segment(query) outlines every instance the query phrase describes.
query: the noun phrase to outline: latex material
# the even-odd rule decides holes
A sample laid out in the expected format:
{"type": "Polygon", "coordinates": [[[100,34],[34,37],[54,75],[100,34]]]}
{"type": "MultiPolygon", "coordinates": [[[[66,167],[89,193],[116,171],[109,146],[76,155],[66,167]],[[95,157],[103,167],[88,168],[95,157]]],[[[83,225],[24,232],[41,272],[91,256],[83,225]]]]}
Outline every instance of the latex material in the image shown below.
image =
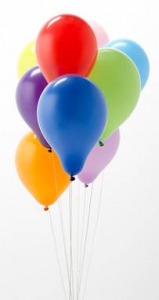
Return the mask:
{"type": "Polygon", "coordinates": [[[100,147],[97,143],[89,155],[82,170],[78,175],[79,180],[84,183],[88,184],[94,181],[97,177],[106,167],[111,161],[114,157],[118,149],[120,140],[120,134],[118,129],[117,131],[112,134],[108,139],[104,141],[104,146],[100,147]]]}
{"type": "Polygon", "coordinates": [[[20,55],[18,60],[17,71],[19,79],[26,71],[27,71],[31,68],[38,65],[35,53],[35,41],[31,41],[25,46],[20,55]]]}
{"type": "Polygon", "coordinates": [[[99,25],[99,24],[94,21],[90,20],[87,20],[88,23],[91,27],[94,32],[94,33],[96,37],[98,48],[100,48],[106,45],[107,42],[108,44],[109,39],[108,35],[104,29],[104,28],[99,25]]]}
{"type": "Polygon", "coordinates": [[[108,48],[99,50],[97,59],[95,64],[89,76],[89,79],[96,84],[105,96],[106,101],[108,110],[108,121],[107,125],[104,130],[101,139],[103,140],[110,136],[128,117],[134,109],[138,101],[140,93],[140,77],[137,69],[135,65],[129,57],[122,53],[118,51],[113,49],[108,48]]]}
{"type": "Polygon", "coordinates": [[[18,174],[22,182],[28,190],[39,203],[45,206],[48,206],[54,203],[58,198],[65,190],[68,186],[70,181],[69,176],[65,172],[62,167],[58,157],[55,152],[51,153],[48,152],[45,147],[42,146],[39,141],[33,133],[29,133],[20,142],[16,152],[16,166],[18,174]],[[57,189],[55,188],[57,184],[57,189]]]}
{"type": "Polygon", "coordinates": [[[76,16],[70,15],[60,15],[53,18],[46,23],[41,30],[37,38],[36,43],[36,53],[38,62],[41,69],[44,75],[48,82],[49,82],[58,77],[65,74],[71,74],[88,75],[95,61],[97,53],[97,42],[94,34],[92,29],[85,21],[80,18],[76,16]]]}
{"type": "Polygon", "coordinates": [[[110,47],[121,51],[130,57],[136,65],[136,66],[138,69],[140,75],[141,83],[141,87],[142,89],[145,85],[148,79],[149,75],[149,62],[148,57],[144,50],[140,45],[135,42],[131,40],[125,39],[119,39],[117,40],[111,41],[105,45],[107,46],[105,47],[110,47]]]}
{"type": "Polygon", "coordinates": [[[98,140],[102,132],[106,122],[106,106],[104,97],[96,86],[87,79],[83,77],[72,75],[67,75],[59,78],[50,83],[41,95],[38,106],[38,122],[42,132],[47,141],[58,154],[60,158],[64,168],[69,175],[74,175],[80,172],[89,153],[98,140]]]}
{"type": "Polygon", "coordinates": [[[41,94],[44,89],[47,85],[47,83],[39,68],[38,67],[34,67],[25,73],[20,80],[17,87],[16,92],[16,101],[18,109],[22,117],[25,121],[27,123],[37,136],[42,144],[46,147],[50,147],[49,146],[42,134],[39,127],[37,120],[37,105],[41,94]]]}

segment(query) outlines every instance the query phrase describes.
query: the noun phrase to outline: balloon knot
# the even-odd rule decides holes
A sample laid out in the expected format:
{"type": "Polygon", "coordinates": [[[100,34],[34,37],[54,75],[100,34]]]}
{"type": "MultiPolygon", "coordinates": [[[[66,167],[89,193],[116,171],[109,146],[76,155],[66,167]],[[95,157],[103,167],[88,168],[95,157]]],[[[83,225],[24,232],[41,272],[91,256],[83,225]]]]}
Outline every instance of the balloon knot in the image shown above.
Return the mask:
{"type": "Polygon", "coordinates": [[[99,146],[102,147],[104,146],[104,144],[100,139],[99,144],[99,146]]]}
{"type": "Polygon", "coordinates": [[[50,148],[48,148],[48,152],[51,153],[52,153],[52,149],[50,148]]]}
{"type": "Polygon", "coordinates": [[[85,188],[86,188],[90,185],[87,184],[85,184],[85,188]]]}
{"type": "Polygon", "coordinates": [[[46,205],[44,208],[44,211],[48,211],[49,209],[48,205],[47,207],[46,205]]]}
{"type": "Polygon", "coordinates": [[[72,174],[70,177],[70,181],[74,181],[75,179],[75,178],[72,174]]]}

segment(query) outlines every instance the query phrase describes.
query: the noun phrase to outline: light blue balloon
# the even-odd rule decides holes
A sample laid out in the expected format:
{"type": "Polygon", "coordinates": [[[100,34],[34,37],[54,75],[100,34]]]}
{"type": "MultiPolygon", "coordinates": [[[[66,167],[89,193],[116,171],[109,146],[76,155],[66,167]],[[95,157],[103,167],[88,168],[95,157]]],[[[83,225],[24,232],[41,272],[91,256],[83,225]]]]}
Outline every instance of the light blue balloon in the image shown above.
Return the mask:
{"type": "Polygon", "coordinates": [[[83,167],[86,159],[92,149],[99,139],[105,126],[107,115],[107,110],[104,96],[96,86],[89,80],[83,77],[74,75],[65,75],[56,79],[48,85],[41,95],[38,104],[37,116],[39,125],[42,132],[49,144],[57,153],[66,172],[71,175],[75,175],[79,173],[83,167]]]}
{"type": "Polygon", "coordinates": [[[133,61],[138,69],[140,75],[141,83],[141,88],[142,90],[148,80],[149,72],[149,61],[147,55],[144,50],[140,45],[135,42],[131,40],[125,39],[118,39],[108,42],[105,46],[105,47],[109,47],[115,49],[116,49],[124,53],[130,57],[133,61]]]}

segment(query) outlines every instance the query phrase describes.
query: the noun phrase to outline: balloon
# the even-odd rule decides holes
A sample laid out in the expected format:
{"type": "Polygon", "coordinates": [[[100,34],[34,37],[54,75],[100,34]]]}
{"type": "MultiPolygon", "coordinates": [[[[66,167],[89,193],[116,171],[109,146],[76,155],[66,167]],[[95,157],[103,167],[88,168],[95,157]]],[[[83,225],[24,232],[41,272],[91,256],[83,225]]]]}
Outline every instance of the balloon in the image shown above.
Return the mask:
{"type": "Polygon", "coordinates": [[[91,27],[94,32],[94,33],[96,37],[98,48],[100,48],[104,46],[105,46],[106,42],[107,44],[109,40],[109,38],[107,34],[104,29],[105,28],[103,28],[97,23],[91,20],[87,20],[88,23],[91,27]]]}
{"type": "Polygon", "coordinates": [[[141,83],[141,87],[142,89],[145,85],[148,79],[149,73],[149,61],[147,55],[144,50],[140,45],[133,41],[125,39],[119,39],[117,40],[111,41],[105,45],[107,46],[105,47],[110,47],[121,51],[130,57],[133,61],[138,69],[140,75],[141,83]]]}
{"type": "Polygon", "coordinates": [[[95,61],[97,54],[97,44],[95,36],[91,28],[85,21],[80,18],[76,16],[70,15],[60,15],[53,18],[46,23],[41,30],[37,38],[36,43],[36,53],[38,62],[41,69],[44,75],[48,82],[49,82],[58,77],[65,74],[71,74],[88,75],[95,61]]]}
{"type": "Polygon", "coordinates": [[[26,71],[35,66],[37,66],[37,61],[35,53],[35,41],[30,41],[32,42],[28,43],[22,51],[19,57],[18,64],[17,73],[18,71],[18,77],[20,78],[26,71]]]}
{"type": "Polygon", "coordinates": [[[86,161],[82,170],[78,175],[78,177],[80,181],[86,184],[93,182],[96,178],[110,162],[114,157],[117,151],[119,144],[120,140],[120,136],[119,129],[113,133],[108,139],[104,141],[104,147],[100,147],[97,143],[89,155],[86,161]]]}
{"type": "Polygon", "coordinates": [[[45,206],[48,206],[54,203],[57,199],[64,191],[68,186],[70,181],[69,176],[65,173],[55,152],[50,153],[41,145],[39,141],[33,133],[29,133],[20,142],[16,152],[16,166],[18,174],[21,180],[25,186],[28,190],[39,203],[45,206]]]}
{"type": "Polygon", "coordinates": [[[38,122],[43,134],[50,145],[58,154],[65,170],[71,175],[75,175],[80,172],[89,153],[98,140],[102,132],[106,122],[106,106],[104,97],[96,86],[87,79],[83,77],[72,75],[68,75],[66,76],[62,76],[49,84],[42,94],[39,100],[37,114],[38,112],[38,122]]]}
{"type": "Polygon", "coordinates": [[[92,82],[96,84],[106,97],[107,106],[108,110],[108,121],[107,125],[104,130],[101,139],[103,140],[110,136],[128,117],[134,109],[137,103],[140,93],[140,79],[138,71],[135,65],[130,58],[119,51],[112,49],[108,48],[99,50],[98,56],[95,64],[89,76],[89,78],[92,82]]]}
{"type": "Polygon", "coordinates": [[[34,67],[25,73],[19,82],[16,92],[16,100],[18,108],[19,111],[22,117],[34,132],[37,136],[42,144],[46,147],[50,147],[49,146],[42,134],[39,127],[37,120],[37,106],[39,99],[40,96],[42,92],[47,85],[47,83],[39,68],[38,67],[34,67]]]}

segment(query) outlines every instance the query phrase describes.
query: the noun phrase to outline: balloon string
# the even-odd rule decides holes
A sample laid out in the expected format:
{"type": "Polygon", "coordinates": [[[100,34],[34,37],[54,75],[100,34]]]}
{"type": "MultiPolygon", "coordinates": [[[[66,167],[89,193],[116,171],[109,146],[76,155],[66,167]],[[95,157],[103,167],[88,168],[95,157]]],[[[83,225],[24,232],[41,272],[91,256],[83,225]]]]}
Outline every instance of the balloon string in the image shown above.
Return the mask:
{"type": "Polygon", "coordinates": [[[104,183],[104,177],[105,173],[103,171],[101,182],[99,198],[97,211],[97,215],[94,229],[91,245],[89,258],[89,262],[87,271],[85,283],[83,292],[83,296],[82,298],[83,300],[85,299],[87,284],[90,270],[93,254],[94,245],[95,239],[96,234],[99,221],[99,219],[101,208],[101,203],[103,191],[104,183]]]}
{"type": "Polygon", "coordinates": [[[84,198],[82,218],[82,225],[81,232],[80,247],[80,259],[79,263],[78,278],[78,282],[79,284],[80,276],[80,270],[81,272],[80,268],[82,264],[82,249],[83,251],[82,246],[83,246],[84,230],[85,224],[84,220],[85,222],[86,208],[86,194],[87,190],[85,187],[84,192],[84,198]]]}
{"type": "MultiPolygon", "coordinates": [[[[69,266],[68,261],[68,256],[66,246],[66,240],[65,236],[64,227],[63,215],[61,203],[61,198],[60,196],[57,202],[58,202],[58,208],[60,220],[60,224],[61,228],[62,238],[64,249],[65,260],[66,264],[68,279],[69,287],[71,283],[70,282],[69,266]]],[[[55,165],[53,157],[52,156],[53,167],[54,179],[55,185],[55,189],[57,197],[58,197],[58,188],[57,184],[56,175],[55,165]]]]}
{"type": "Polygon", "coordinates": [[[74,300],[74,282],[73,265],[73,231],[72,220],[73,218],[72,207],[73,209],[72,204],[72,183],[71,181],[69,188],[69,221],[70,229],[69,227],[70,237],[70,287],[69,296],[71,300],[74,300]]]}
{"type": "Polygon", "coordinates": [[[78,293],[78,298],[79,300],[81,286],[82,280],[82,278],[84,267],[85,262],[86,250],[88,235],[90,222],[91,210],[92,204],[93,188],[94,184],[92,182],[91,191],[89,205],[88,215],[87,222],[86,231],[84,243],[84,246],[82,258],[82,262],[80,274],[79,280],[78,293]]]}
{"type": "Polygon", "coordinates": [[[65,298],[67,300],[66,290],[65,288],[64,279],[62,273],[61,265],[60,264],[60,260],[57,247],[57,244],[54,231],[53,227],[53,223],[51,213],[49,208],[48,213],[49,213],[50,225],[52,236],[53,241],[55,249],[55,250],[57,261],[58,266],[61,280],[62,285],[65,298]]]}
{"type": "Polygon", "coordinates": [[[77,248],[76,267],[77,267],[76,272],[76,297],[78,300],[78,282],[79,266],[79,235],[80,219],[80,183],[78,183],[77,202],[77,248]]]}

